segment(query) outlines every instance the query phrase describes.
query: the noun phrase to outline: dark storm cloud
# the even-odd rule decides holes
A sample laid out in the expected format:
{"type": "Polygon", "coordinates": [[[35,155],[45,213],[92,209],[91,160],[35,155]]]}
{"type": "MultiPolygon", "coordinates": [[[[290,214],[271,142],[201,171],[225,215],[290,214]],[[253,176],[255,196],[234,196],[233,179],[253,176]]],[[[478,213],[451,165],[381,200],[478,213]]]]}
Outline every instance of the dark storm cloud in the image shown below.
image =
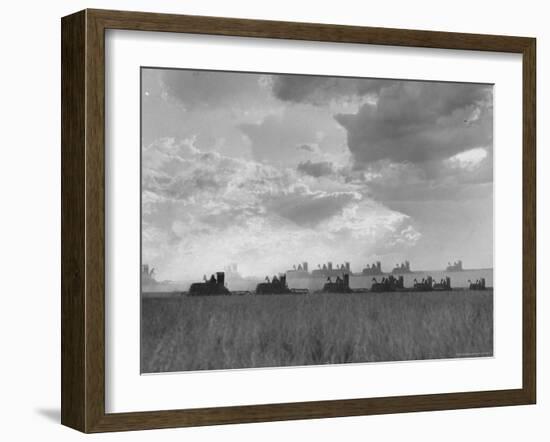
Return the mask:
{"type": "Polygon", "coordinates": [[[276,195],[264,201],[265,206],[269,212],[274,213],[281,217],[291,221],[298,225],[312,227],[332,217],[342,213],[342,211],[349,203],[360,198],[355,192],[334,192],[330,193],[321,191],[312,192],[302,187],[297,187],[291,191],[276,195]]]}
{"type": "MultiPolygon", "coordinates": [[[[347,132],[347,148],[351,154],[351,168],[338,170],[346,182],[365,185],[366,193],[380,201],[415,200],[458,200],[462,198],[476,198],[478,186],[492,182],[492,118],[492,86],[478,84],[319,77],[282,75],[273,78],[272,86],[274,95],[281,100],[319,105],[347,97],[370,96],[354,114],[336,114],[335,119],[347,132]],[[469,162],[461,156],[476,148],[485,152],[485,158],[469,162]]],[[[297,166],[298,172],[315,177],[328,176],[333,170],[329,165],[307,159],[297,166]]],[[[480,195],[488,195],[486,186],[478,190],[480,195]]]]}
{"type": "Polygon", "coordinates": [[[324,77],[306,76],[282,75],[280,76],[275,76],[273,80],[273,92],[276,97],[282,100],[287,101],[300,102],[304,100],[326,86],[327,81],[324,77]]]}
{"type": "Polygon", "coordinates": [[[339,176],[347,183],[364,189],[365,194],[393,207],[393,201],[454,201],[484,198],[492,194],[493,170],[493,156],[491,151],[479,148],[463,152],[448,159],[428,161],[422,163],[400,162],[395,162],[384,160],[363,165],[361,169],[342,168],[337,171],[339,176]]]}
{"type": "Polygon", "coordinates": [[[362,95],[375,94],[379,93],[382,88],[391,86],[394,82],[393,80],[387,80],[352,78],[297,75],[278,75],[273,77],[272,89],[275,96],[280,100],[298,103],[307,103],[320,105],[334,99],[341,99],[353,96],[357,97],[362,95]]]}
{"type": "Polygon", "coordinates": [[[376,105],[366,104],[355,114],[340,114],[335,116],[336,120],[347,130],[348,146],[353,156],[355,167],[360,168],[367,164],[382,160],[417,163],[446,159],[458,153],[475,147],[492,145],[492,87],[484,85],[435,83],[427,82],[400,82],[381,90],[376,105]]]}
{"type": "Polygon", "coordinates": [[[393,208],[395,202],[407,201],[411,202],[432,201],[459,201],[477,199],[482,199],[492,196],[492,184],[490,180],[480,180],[476,179],[477,171],[464,171],[460,173],[447,169],[434,176],[429,176],[424,169],[412,165],[394,164],[383,169],[383,173],[368,182],[369,194],[393,208]]]}
{"type": "Polygon", "coordinates": [[[304,174],[317,178],[330,175],[334,173],[334,169],[332,163],[327,161],[315,162],[309,160],[299,163],[297,167],[298,171],[304,174]]]}

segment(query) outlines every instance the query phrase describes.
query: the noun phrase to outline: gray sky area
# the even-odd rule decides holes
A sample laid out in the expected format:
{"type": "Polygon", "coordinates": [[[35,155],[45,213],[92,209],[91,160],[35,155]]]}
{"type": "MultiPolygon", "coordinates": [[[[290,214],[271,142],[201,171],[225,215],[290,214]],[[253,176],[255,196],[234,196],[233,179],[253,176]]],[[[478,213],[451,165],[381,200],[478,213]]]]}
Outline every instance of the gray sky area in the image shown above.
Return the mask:
{"type": "Polygon", "coordinates": [[[462,259],[466,268],[493,267],[493,90],[491,85],[363,79],[334,77],[259,74],[182,70],[142,69],[142,260],[157,268],[157,279],[198,279],[236,261],[243,275],[264,275],[286,270],[299,261],[308,261],[313,269],[318,263],[351,261],[352,270],[360,271],[365,264],[379,259],[387,271],[396,263],[408,259],[413,269],[441,269],[450,261],[462,259]]]}

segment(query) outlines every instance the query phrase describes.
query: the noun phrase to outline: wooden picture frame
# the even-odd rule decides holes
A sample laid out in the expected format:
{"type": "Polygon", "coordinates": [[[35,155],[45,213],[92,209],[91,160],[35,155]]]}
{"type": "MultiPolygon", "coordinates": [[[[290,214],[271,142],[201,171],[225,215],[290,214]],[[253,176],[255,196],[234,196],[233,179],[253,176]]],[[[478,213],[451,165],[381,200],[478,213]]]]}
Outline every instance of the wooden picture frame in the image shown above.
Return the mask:
{"type": "Polygon", "coordinates": [[[84,432],[98,432],[301,419],[530,404],[536,401],[536,63],[536,40],[532,38],[302,23],[99,10],[84,10],[62,19],[62,331],[62,424],[84,432]],[[520,389],[304,402],[108,414],[105,410],[105,92],[105,29],[152,31],[282,39],[514,53],[522,54],[523,74],[523,347],[523,385],[520,389]]]}

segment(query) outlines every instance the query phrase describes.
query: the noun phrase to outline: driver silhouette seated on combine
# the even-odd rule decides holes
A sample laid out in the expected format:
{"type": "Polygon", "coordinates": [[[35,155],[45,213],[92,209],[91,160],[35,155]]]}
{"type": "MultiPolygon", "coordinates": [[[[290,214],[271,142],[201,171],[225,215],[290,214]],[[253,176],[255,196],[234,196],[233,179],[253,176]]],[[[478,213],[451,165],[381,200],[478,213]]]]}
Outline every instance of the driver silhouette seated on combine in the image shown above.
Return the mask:
{"type": "Polygon", "coordinates": [[[482,278],[477,280],[475,281],[477,282],[473,283],[469,280],[468,281],[470,290],[485,290],[486,288],[486,283],[485,278],[482,278]]]}
{"type": "Polygon", "coordinates": [[[431,291],[433,287],[433,281],[431,276],[426,277],[423,277],[421,281],[419,283],[415,278],[413,288],[418,291],[431,291]]]}
{"type": "Polygon", "coordinates": [[[188,295],[193,296],[226,295],[230,295],[231,293],[225,286],[225,278],[224,272],[217,272],[216,274],[212,274],[209,280],[204,273],[203,278],[203,282],[192,283],[189,288],[188,295]]]}
{"type": "Polygon", "coordinates": [[[335,277],[335,281],[334,283],[329,275],[326,282],[323,287],[322,292],[343,293],[351,293],[352,291],[349,285],[349,274],[343,274],[342,276],[338,275],[335,277]]]}
{"type": "Polygon", "coordinates": [[[261,283],[256,286],[256,294],[282,294],[291,293],[291,291],[288,287],[286,281],[286,275],[279,275],[281,276],[274,275],[270,280],[269,276],[265,276],[265,282],[261,283]]]}
{"type": "Polygon", "coordinates": [[[440,291],[444,291],[451,290],[451,281],[450,277],[446,276],[448,277],[442,278],[440,279],[439,283],[433,282],[432,287],[433,290],[440,291]]]}
{"type": "Polygon", "coordinates": [[[398,290],[404,290],[404,280],[403,276],[399,276],[399,279],[391,275],[387,277],[383,276],[380,283],[377,282],[376,278],[373,277],[372,280],[373,283],[371,287],[371,291],[376,292],[392,292],[398,290]]]}

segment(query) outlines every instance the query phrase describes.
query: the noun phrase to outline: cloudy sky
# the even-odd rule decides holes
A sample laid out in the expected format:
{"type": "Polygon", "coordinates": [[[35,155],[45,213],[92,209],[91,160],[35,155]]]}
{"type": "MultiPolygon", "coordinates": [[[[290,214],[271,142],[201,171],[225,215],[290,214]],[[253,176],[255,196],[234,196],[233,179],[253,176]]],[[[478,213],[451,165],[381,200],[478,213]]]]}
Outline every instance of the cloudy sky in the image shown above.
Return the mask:
{"type": "Polygon", "coordinates": [[[244,275],[265,275],[291,268],[294,263],[308,260],[312,268],[319,263],[351,261],[353,271],[360,271],[366,263],[381,260],[385,270],[407,258],[413,269],[441,269],[450,261],[462,259],[466,268],[492,267],[493,227],[493,91],[490,85],[291,75],[155,69],[142,69],[142,258],[157,269],[157,279],[197,279],[235,261],[244,275]]]}

